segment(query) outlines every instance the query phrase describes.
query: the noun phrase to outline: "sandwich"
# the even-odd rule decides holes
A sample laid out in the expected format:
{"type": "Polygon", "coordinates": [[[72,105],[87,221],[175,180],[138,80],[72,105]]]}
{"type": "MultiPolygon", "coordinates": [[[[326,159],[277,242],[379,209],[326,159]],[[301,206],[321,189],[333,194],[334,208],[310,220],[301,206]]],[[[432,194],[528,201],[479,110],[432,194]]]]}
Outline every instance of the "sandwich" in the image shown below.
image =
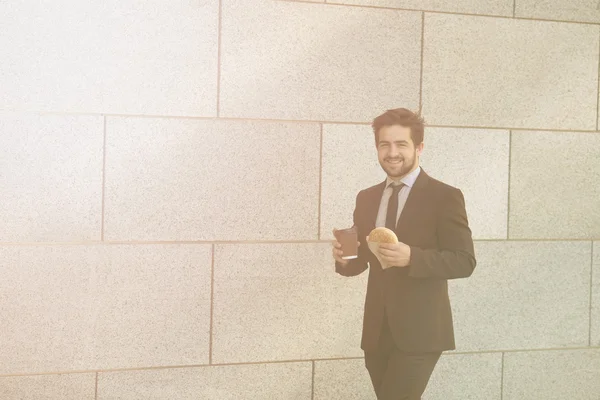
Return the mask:
{"type": "Polygon", "coordinates": [[[383,261],[379,253],[379,247],[380,243],[387,243],[394,244],[399,242],[395,232],[387,228],[383,227],[379,227],[372,230],[368,236],[368,246],[372,253],[376,256],[379,261],[383,270],[392,267],[392,265],[388,265],[385,261],[383,261]]]}

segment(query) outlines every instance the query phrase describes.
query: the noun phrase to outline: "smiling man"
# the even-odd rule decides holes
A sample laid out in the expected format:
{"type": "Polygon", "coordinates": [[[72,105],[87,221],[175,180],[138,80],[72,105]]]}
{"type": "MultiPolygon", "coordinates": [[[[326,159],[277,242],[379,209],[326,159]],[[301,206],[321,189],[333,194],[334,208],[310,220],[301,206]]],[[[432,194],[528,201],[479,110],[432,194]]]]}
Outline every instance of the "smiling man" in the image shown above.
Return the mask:
{"type": "Polygon", "coordinates": [[[379,163],[387,175],[387,180],[357,193],[353,224],[357,227],[359,243],[358,258],[350,260],[341,259],[341,244],[334,240],[332,249],[336,272],[344,276],[355,276],[370,268],[366,297],[361,346],[365,356],[365,362],[378,400],[420,400],[443,350],[455,350],[454,332],[447,280],[471,276],[476,265],[471,231],[469,227],[462,191],[428,176],[418,163],[423,150],[424,124],[421,116],[403,108],[388,111],[374,119],[372,124],[379,163]],[[376,227],[386,227],[394,231],[399,240],[397,244],[379,244],[379,255],[390,267],[383,269],[377,258],[368,248],[367,235],[376,227]]]}

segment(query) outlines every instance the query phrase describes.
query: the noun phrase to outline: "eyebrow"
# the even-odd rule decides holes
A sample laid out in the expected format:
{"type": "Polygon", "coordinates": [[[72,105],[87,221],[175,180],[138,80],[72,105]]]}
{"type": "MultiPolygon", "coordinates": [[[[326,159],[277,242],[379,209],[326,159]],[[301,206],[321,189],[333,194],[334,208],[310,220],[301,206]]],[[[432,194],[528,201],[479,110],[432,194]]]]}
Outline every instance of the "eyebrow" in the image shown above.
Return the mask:
{"type": "MultiPolygon", "coordinates": [[[[394,143],[408,144],[408,141],[404,140],[397,140],[399,141],[394,141],[394,143]]],[[[389,141],[381,140],[379,143],[381,144],[382,143],[390,143],[389,141]]]]}

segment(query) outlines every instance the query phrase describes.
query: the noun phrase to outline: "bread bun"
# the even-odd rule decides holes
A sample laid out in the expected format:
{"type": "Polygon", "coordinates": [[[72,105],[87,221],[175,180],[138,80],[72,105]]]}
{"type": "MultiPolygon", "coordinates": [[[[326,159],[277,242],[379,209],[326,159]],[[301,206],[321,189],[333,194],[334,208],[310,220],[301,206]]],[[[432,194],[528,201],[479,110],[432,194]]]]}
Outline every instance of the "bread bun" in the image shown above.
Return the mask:
{"type": "Polygon", "coordinates": [[[387,228],[383,227],[379,227],[372,230],[368,236],[369,242],[388,243],[398,243],[398,239],[395,233],[391,230],[387,228]]]}

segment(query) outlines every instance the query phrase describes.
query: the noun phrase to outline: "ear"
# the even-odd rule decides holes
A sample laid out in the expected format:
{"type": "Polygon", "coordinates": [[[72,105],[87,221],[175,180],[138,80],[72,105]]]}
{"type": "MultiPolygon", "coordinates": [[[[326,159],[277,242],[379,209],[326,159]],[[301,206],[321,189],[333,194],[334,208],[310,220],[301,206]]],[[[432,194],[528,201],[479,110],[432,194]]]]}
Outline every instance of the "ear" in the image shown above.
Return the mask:
{"type": "Polygon", "coordinates": [[[421,156],[424,146],[424,143],[423,142],[421,143],[416,147],[416,151],[418,156],[421,156]]]}

